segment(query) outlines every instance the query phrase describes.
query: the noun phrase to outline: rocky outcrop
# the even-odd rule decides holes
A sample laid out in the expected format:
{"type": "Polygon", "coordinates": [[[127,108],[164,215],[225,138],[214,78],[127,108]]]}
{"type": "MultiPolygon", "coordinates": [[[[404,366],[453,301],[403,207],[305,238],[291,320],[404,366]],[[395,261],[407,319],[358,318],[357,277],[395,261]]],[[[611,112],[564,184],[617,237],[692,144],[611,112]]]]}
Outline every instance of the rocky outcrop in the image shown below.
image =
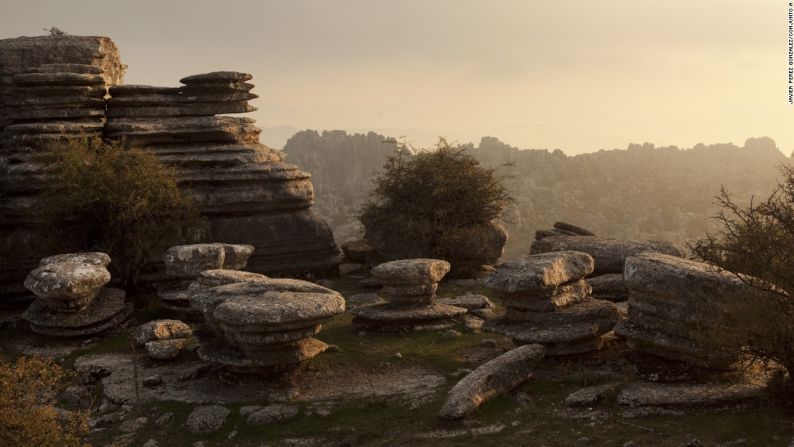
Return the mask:
{"type": "Polygon", "coordinates": [[[661,254],[649,253],[627,259],[624,274],[629,290],[628,319],[616,327],[616,333],[624,337],[631,348],[675,361],[680,361],[701,367],[713,369],[730,369],[739,358],[739,341],[736,336],[736,321],[741,318],[742,309],[751,302],[755,302],[757,307],[767,306],[771,313],[776,307],[773,300],[758,293],[734,275],[704,263],[661,254]]]}
{"type": "Polygon", "coordinates": [[[278,375],[296,372],[312,358],[326,349],[328,345],[312,337],[320,331],[322,323],[345,310],[345,301],[339,293],[312,283],[290,279],[264,279],[257,281],[236,283],[207,288],[191,296],[193,308],[201,309],[210,330],[200,336],[199,356],[204,360],[221,364],[237,372],[265,375],[278,375]]]}
{"type": "Polygon", "coordinates": [[[77,249],[57,237],[45,238],[43,229],[45,210],[35,205],[46,182],[49,165],[46,155],[48,146],[84,136],[101,136],[104,123],[105,106],[104,99],[108,87],[122,82],[125,66],[121,64],[117,48],[110,39],[103,37],[73,36],[42,36],[0,39],[0,296],[3,302],[26,295],[22,283],[27,273],[37,265],[39,259],[53,250],[70,250],[77,249]]]}
{"type": "Polygon", "coordinates": [[[621,240],[599,237],[588,231],[569,224],[558,222],[553,229],[538,231],[529,253],[535,254],[559,251],[575,251],[587,253],[593,257],[595,264],[593,275],[600,275],[612,273],[622,273],[626,258],[648,252],[656,252],[680,257],[684,254],[670,243],[662,241],[641,241],[621,240]]]}
{"type": "Polygon", "coordinates": [[[122,85],[111,88],[107,112],[109,119],[106,130],[109,138],[123,138],[127,144],[151,151],[164,163],[176,168],[179,186],[189,192],[208,222],[205,240],[218,240],[236,244],[251,244],[257,249],[249,260],[248,269],[257,272],[278,274],[333,273],[340,261],[340,254],[328,225],[311,210],[314,196],[309,174],[284,162],[283,154],[259,143],[259,130],[252,119],[217,115],[248,112],[254,110],[247,102],[257,96],[252,93],[251,75],[237,72],[214,72],[182,78],[182,87],[159,87],[136,85],[122,85]]]}
{"type": "Polygon", "coordinates": [[[132,305],[125,302],[125,294],[123,290],[104,287],[112,279],[106,267],[111,261],[105,253],[93,252],[91,253],[74,253],[51,256],[42,260],[39,267],[30,272],[24,284],[37,297],[22,316],[29,321],[33,331],[41,334],[62,337],[91,335],[103,332],[116,326],[128,318],[132,312],[132,305]]]}
{"type": "Polygon", "coordinates": [[[463,308],[435,302],[438,283],[450,271],[450,263],[442,260],[421,258],[419,259],[406,259],[388,262],[379,265],[371,270],[374,279],[384,286],[380,294],[388,303],[356,308],[352,312],[355,316],[353,323],[358,329],[386,332],[439,329],[449,327],[458,322],[467,311],[463,308]]]}
{"type": "Polygon", "coordinates": [[[590,277],[587,280],[591,287],[593,297],[600,299],[616,302],[624,302],[628,300],[628,287],[622,273],[618,274],[607,274],[590,277]]]}
{"type": "Polygon", "coordinates": [[[200,313],[191,307],[189,296],[189,289],[197,278],[201,277],[193,288],[199,288],[213,282],[228,283],[230,277],[235,283],[259,274],[253,274],[242,272],[238,274],[218,274],[217,272],[233,271],[245,267],[254,250],[254,246],[217,243],[182,245],[169,248],[163,256],[167,274],[173,278],[169,281],[163,281],[158,287],[157,292],[163,306],[171,311],[188,318],[200,317],[200,313]],[[216,272],[204,275],[203,271],[216,272]]]}
{"type": "Polygon", "coordinates": [[[545,350],[541,345],[534,344],[517,347],[485,363],[467,375],[451,389],[439,415],[443,419],[461,419],[473,414],[480,405],[488,400],[508,392],[519,386],[531,377],[533,368],[543,359],[545,350]]]}
{"type": "Polygon", "coordinates": [[[542,344],[546,349],[546,354],[554,356],[576,354],[597,350],[603,346],[602,335],[610,331],[620,318],[618,310],[612,302],[593,299],[590,295],[591,289],[584,277],[593,272],[593,258],[585,253],[570,251],[562,251],[528,256],[516,261],[506,261],[497,266],[496,270],[484,283],[502,297],[506,310],[504,316],[488,321],[483,325],[484,329],[512,337],[516,342],[524,344],[542,344]]]}

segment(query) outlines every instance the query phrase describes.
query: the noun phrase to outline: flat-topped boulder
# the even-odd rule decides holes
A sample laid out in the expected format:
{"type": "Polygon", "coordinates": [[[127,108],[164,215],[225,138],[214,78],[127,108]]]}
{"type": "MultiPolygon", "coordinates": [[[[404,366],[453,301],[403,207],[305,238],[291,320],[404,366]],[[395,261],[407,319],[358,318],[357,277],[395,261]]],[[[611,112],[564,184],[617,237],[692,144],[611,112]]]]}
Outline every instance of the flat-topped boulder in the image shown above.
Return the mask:
{"type": "Polygon", "coordinates": [[[189,325],[179,320],[167,319],[150,321],[136,328],[133,334],[133,341],[139,346],[144,348],[149,358],[156,360],[171,360],[177,357],[186,344],[187,340],[192,334],[192,330],[189,325]]]}
{"type": "Polygon", "coordinates": [[[470,314],[483,319],[493,319],[496,306],[489,298],[483,295],[470,293],[465,293],[465,294],[450,298],[438,299],[436,303],[450,305],[467,309],[470,314]]]}
{"type": "Polygon", "coordinates": [[[121,324],[130,317],[133,311],[132,304],[126,303],[124,290],[112,288],[104,288],[88,306],[75,312],[65,313],[48,307],[40,300],[35,300],[22,315],[30,324],[33,331],[40,334],[57,337],[76,337],[94,335],[110,330],[121,324]]]}
{"type": "Polygon", "coordinates": [[[541,292],[530,294],[526,293],[507,294],[503,294],[503,303],[509,308],[513,308],[521,310],[537,312],[552,312],[586,300],[590,298],[592,289],[587,281],[583,279],[579,279],[565,284],[560,285],[552,289],[546,289],[541,292]]]}
{"type": "Polygon", "coordinates": [[[629,346],[636,350],[655,355],[673,361],[681,361],[698,367],[712,369],[731,369],[739,358],[741,341],[740,329],[745,316],[750,309],[765,308],[773,315],[779,307],[777,298],[759,291],[744,283],[739,277],[708,264],[657,253],[646,253],[626,260],[624,277],[629,290],[628,319],[615,327],[616,334],[625,337],[629,346]]]}
{"type": "Polygon", "coordinates": [[[99,292],[111,279],[111,275],[104,266],[80,262],[59,262],[45,264],[31,271],[25,281],[25,287],[54,308],[61,308],[78,310],[85,307],[96,297],[99,292]]]}
{"type": "Polygon", "coordinates": [[[325,344],[310,337],[319,333],[322,323],[345,310],[345,300],[338,292],[304,281],[289,279],[264,279],[256,281],[229,284],[208,288],[192,296],[192,305],[203,312],[207,324],[215,334],[202,337],[199,355],[206,360],[223,364],[237,371],[266,374],[283,372],[294,369],[325,349],[325,344]]]}
{"type": "Polygon", "coordinates": [[[648,252],[654,252],[666,254],[673,256],[682,257],[683,253],[671,243],[660,241],[642,241],[613,239],[594,236],[566,235],[551,235],[534,241],[531,247],[530,253],[535,254],[564,251],[576,251],[590,254],[594,260],[594,274],[598,275],[610,273],[622,273],[625,260],[629,257],[648,252]]]}
{"type": "Polygon", "coordinates": [[[167,273],[174,276],[190,278],[194,278],[204,270],[219,269],[228,269],[235,270],[245,267],[248,259],[254,250],[254,246],[238,244],[205,243],[201,244],[182,245],[169,248],[164,256],[167,273]]]}
{"type": "Polygon", "coordinates": [[[499,264],[496,269],[486,280],[486,286],[498,292],[506,294],[542,294],[568,282],[580,279],[592,273],[594,266],[593,258],[589,254],[575,251],[560,251],[556,252],[531,255],[515,261],[506,261],[499,264]]]}
{"type": "Polygon", "coordinates": [[[41,266],[60,263],[63,262],[71,262],[89,264],[97,266],[106,267],[110,264],[111,260],[108,254],[101,252],[85,252],[81,253],[67,253],[50,256],[43,258],[40,262],[41,266]]]}
{"type": "Polygon", "coordinates": [[[384,285],[412,285],[434,283],[438,283],[449,271],[451,267],[449,262],[443,260],[422,258],[416,259],[405,259],[388,262],[378,265],[371,270],[371,274],[384,285]]]}

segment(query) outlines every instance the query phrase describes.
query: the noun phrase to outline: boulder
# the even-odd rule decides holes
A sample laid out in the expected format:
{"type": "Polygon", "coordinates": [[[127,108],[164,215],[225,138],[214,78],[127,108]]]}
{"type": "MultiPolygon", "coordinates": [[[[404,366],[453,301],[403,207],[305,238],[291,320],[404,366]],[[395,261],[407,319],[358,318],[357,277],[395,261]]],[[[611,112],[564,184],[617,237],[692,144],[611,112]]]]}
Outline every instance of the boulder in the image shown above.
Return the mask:
{"type": "Polygon", "coordinates": [[[42,303],[56,310],[79,310],[89,305],[111,278],[110,274],[104,266],[78,262],[60,262],[45,264],[31,271],[25,281],[25,286],[38,297],[42,299],[42,303]]]}
{"type": "Polygon", "coordinates": [[[680,257],[684,254],[673,245],[667,242],[659,241],[640,241],[611,239],[594,236],[582,236],[552,235],[533,242],[530,253],[535,254],[564,251],[574,251],[587,253],[594,258],[594,269],[592,273],[599,275],[610,273],[622,273],[626,258],[648,252],[655,252],[680,257]]]}
{"type": "Polygon", "coordinates": [[[504,394],[518,387],[532,376],[532,369],[543,359],[545,351],[542,345],[525,345],[511,350],[482,365],[467,375],[451,389],[439,414],[442,419],[461,419],[473,414],[482,403],[497,396],[504,394]]]}
{"type": "Polygon", "coordinates": [[[417,285],[438,283],[449,271],[451,266],[447,261],[435,259],[420,258],[418,259],[405,259],[388,262],[378,265],[371,270],[371,273],[381,284],[390,286],[417,285]]]}
{"type": "Polygon", "coordinates": [[[681,361],[700,367],[715,369],[728,369],[738,360],[742,341],[740,331],[746,315],[759,309],[774,316],[781,307],[777,297],[757,291],[732,274],[718,269],[708,264],[657,253],[647,253],[626,259],[624,275],[629,291],[628,319],[616,327],[616,334],[625,337],[629,347],[675,361],[681,361]]]}
{"type": "Polygon", "coordinates": [[[373,251],[373,247],[365,240],[361,239],[353,239],[347,241],[340,246],[345,256],[349,261],[359,263],[366,263],[368,259],[369,254],[373,251]]]}
{"type": "Polygon", "coordinates": [[[142,346],[151,341],[156,341],[174,339],[183,339],[192,336],[192,329],[182,321],[169,319],[163,319],[150,321],[138,327],[133,334],[133,340],[138,346],[142,346]]]}
{"type": "Polygon", "coordinates": [[[144,347],[149,358],[156,360],[171,360],[176,359],[187,342],[184,338],[172,338],[174,339],[157,340],[146,342],[144,347]]]}
{"type": "Polygon", "coordinates": [[[191,433],[210,433],[218,431],[223,425],[231,412],[228,408],[220,405],[210,405],[196,408],[189,414],[185,425],[191,433]]]}
{"type": "Polygon", "coordinates": [[[440,299],[436,301],[440,304],[450,305],[467,309],[468,313],[483,319],[490,319],[494,317],[495,305],[488,297],[479,294],[465,293],[465,294],[450,298],[440,299]]]}
{"type": "Polygon", "coordinates": [[[486,286],[495,291],[506,294],[545,294],[566,283],[583,278],[593,272],[594,264],[593,258],[589,254],[575,251],[557,251],[552,253],[546,253],[528,256],[516,261],[506,261],[499,264],[494,272],[486,280],[486,286]]]}
{"type": "Polygon", "coordinates": [[[169,248],[164,255],[164,259],[167,273],[176,277],[195,278],[204,270],[217,269],[228,269],[235,270],[245,267],[248,259],[255,249],[250,245],[239,245],[215,243],[203,243],[205,244],[182,245],[169,248]]]}

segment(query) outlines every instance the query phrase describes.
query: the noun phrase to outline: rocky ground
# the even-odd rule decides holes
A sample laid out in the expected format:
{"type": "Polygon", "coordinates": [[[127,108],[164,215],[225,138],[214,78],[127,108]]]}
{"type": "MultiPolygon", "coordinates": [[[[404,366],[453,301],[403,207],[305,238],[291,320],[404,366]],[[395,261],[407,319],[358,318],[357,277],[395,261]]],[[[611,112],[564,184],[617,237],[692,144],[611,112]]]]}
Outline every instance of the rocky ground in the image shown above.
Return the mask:
{"type": "MultiPolygon", "coordinates": [[[[192,341],[175,362],[154,362],[138,351],[135,363],[127,329],[102,338],[62,341],[32,335],[24,325],[0,332],[0,348],[5,355],[29,354],[55,357],[65,365],[81,372],[64,394],[61,406],[66,409],[91,407],[91,441],[94,445],[167,446],[206,446],[447,445],[616,446],[789,446],[794,435],[791,413],[770,398],[750,407],[727,407],[718,412],[642,416],[627,413],[614,402],[619,387],[636,379],[638,373],[624,344],[613,337],[601,353],[562,359],[545,359],[537,368],[534,378],[511,394],[485,403],[472,418],[453,423],[440,421],[438,413],[450,388],[467,372],[512,347],[511,340],[495,334],[474,331],[462,324],[452,330],[407,334],[357,333],[351,323],[352,316],[346,313],[327,323],[318,338],[334,346],[316,358],[293,386],[231,376],[199,360],[192,341]]],[[[454,281],[441,284],[439,297],[453,297],[468,291],[490,295],[486,289],[470,281],[454,281]]],[[[359,286],[355,273],[323,284],[348,295],[370,291],[359,286]]],[[[166,315],[155,303],[135,315],[140,322],[166,315]]]]}

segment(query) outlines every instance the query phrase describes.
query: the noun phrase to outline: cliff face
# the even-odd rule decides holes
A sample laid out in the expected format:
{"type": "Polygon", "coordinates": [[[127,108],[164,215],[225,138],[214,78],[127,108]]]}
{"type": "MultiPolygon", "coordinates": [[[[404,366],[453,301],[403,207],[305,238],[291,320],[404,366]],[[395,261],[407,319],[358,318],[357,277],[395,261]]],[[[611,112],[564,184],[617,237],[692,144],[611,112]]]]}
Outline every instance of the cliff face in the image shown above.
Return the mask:
{"type": "MultiPolygon", "coordinates": [[[[24,295],[23,278],[52,249],[52,240],[45,241],[44,212],[36,201],[47,179],[48,163],[43,157],[49,145],[83,135],[126,139],[128,144],[154,151],[164,163],[177,167],[180,186],[193,195],[209,225],[202,239],[206,241],[253,244],[257,247],[248,268],[257,272],[298,274],[334,271],[339,262],[339,252],[328,225],[311,210],[314,196],[309,174],[283,162],[283,154],[259,144],[259,130],[251,119],[214,115],[252,111],[247,101],[257,96],[251,93],[250,75],[228,71],[188,77],[180,88],[121,85],[125,70],[115,44],[107,37],[66,36],[40,36],[0,40],[0,297],[24,295]]],[[[82,248],[63,246],[59,250],[82,248]]]]}
{"type": "Polygon", "coordinates": [[[256,97],[248,74],[232,72],[216,72],[182,78],[184,86],[176,88],[128,85],[111,88],[108,110],[107,138],[124,139],[129,145],[144,148],[155,153],[161,161],[176,168],[180,185],[192,195],[210,224],[206,241],[252,244],[256,247],[247,268],[255,272],[292,274],[333,271],[339,262],[339,253],[329,226],[311,210],[314,197],[311,175],[283,161],[283,154],[259,143],[259,130],[252,119],[214,115],[252,111],[247,101],[256,97]]]}
{"type": "MultiPolygon", "coordinates": [[[[47,145],[84,134],[90,136],[101,136],[105,120],[105,96],[108,86],[122,82],[126,67],[120,63],[119,53],[114,43],[106,37],[66,36],[42,36],[0,39],[0,298],[27,294],[21,283],[28,271],[37,266],[39,259],[48,254],[49,241],[45,240],[43,227],[45,210],[36,206],[37,198],[47,180],[48,163],[43,157],[47,145]]],[[[73,247],[61,246],[59,249],[68,250],[73,247]]]]}

